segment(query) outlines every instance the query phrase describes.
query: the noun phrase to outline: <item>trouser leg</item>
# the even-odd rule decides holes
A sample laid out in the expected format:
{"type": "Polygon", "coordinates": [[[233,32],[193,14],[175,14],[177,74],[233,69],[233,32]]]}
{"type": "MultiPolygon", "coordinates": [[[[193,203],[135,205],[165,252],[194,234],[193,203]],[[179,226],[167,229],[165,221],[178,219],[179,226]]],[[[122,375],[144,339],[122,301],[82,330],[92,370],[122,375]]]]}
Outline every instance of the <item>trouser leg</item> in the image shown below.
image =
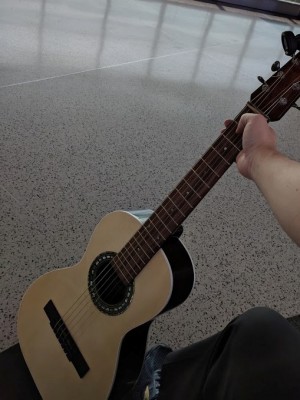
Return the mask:
{"type": "Polygon", "coordinates": [[[159,400],[175,399],[202,400],[280,400],[284,399],[295,400],[300,398],[300,332],[293,327],[279,314],[267,308],[256,308],[248,311],[234,320],[219,334],[181,350],[170,354],[167,358],[162,372],[161,391],[159,400]]]}

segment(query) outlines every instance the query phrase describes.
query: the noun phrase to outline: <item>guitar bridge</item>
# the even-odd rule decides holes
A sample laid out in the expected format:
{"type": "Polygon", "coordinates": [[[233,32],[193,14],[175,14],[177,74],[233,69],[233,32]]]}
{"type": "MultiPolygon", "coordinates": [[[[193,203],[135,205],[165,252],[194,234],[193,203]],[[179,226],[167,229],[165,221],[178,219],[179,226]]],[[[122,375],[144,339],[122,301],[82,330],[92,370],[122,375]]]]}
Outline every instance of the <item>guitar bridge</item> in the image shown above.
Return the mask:
{"type": "Polygon", "coordinates": [[[52,300],[51,300],[45,305],[44,310],[50,322],[50,325],[64,352],[69,361],[72,363],[78,374],[80,378],[83,378],[90,369],[82,354],[79,349],[67,327],[60,315],[57,309],[52,300]]]}

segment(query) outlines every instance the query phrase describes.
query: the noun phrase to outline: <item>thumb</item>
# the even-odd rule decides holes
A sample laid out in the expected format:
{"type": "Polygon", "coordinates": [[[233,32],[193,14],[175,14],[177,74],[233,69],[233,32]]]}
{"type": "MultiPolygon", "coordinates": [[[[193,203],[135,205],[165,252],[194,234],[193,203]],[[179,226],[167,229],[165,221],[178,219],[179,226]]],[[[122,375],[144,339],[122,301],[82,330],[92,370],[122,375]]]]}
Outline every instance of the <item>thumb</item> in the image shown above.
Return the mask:
{"type": "Polygon", "coordinates": [[[249,179],[250,177],[248,170],[247,164],[246,155],[244,150],[242,150],[238,155],[236,159],[237,166],[240,173],[240,174],[249,179]]]}

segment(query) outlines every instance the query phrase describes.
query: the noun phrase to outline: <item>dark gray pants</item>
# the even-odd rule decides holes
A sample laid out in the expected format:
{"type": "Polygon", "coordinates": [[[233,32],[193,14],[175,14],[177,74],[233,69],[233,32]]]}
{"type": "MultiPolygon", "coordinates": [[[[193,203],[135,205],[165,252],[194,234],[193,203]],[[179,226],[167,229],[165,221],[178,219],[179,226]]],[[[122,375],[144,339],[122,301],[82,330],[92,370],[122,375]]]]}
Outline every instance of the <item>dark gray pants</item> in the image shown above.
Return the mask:
{"type": "Polygon", "coordinates": [[[300,400],[300,332],[278,313],[267,308],[253,308],[230,322],[222,332],[202,341],[181,350],[170,353],[163,364],[160,394],[158,400],[300,400]]]}

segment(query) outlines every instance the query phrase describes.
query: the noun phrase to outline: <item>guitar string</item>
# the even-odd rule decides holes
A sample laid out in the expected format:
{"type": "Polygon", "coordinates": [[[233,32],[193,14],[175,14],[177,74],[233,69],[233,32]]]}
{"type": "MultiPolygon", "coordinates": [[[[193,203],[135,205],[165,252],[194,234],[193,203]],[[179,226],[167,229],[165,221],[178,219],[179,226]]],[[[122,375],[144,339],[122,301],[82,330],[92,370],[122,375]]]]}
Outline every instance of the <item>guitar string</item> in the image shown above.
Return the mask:
{"type": "MultiPolygon", "coordinates": [[[[274,107],[270,107],[265,111],[269,112],[276,107],[276,103],[272,106],[274,107]]],[[[278,78],[277,80],[277,84],[275,80],[275,83],[273,84],[273,88],[272,89],[274,90],[278,84],[278,78]]],[[[290,69],[291,69],[295,66],[293,64],[290,69]]],[[[281,97],[283,93],[284,95],[284,92],[282,92],[281,97]]],[[[172,219],[172,216],[168,216],[171,217],[172,219]]],[[[195,193],[197,194],[196,191],[195,193]]],[[[213,146],[212,147],[213,149],[213,146]]],[[[226,160],[225,161],[226,163],[226,160]]],[[[188,185],[188,182],[187,183],[188,185]]]]}
{"type": "MultiPolygon", "coordinates": [[[[271,108],[268,109],[271,110],[271,108]]],[[[275,104],[274,107],[276,106],[275,104]]],[[[225,159],[225,161],[226,161],[226,160],[225,159]]]]}
{"type": "MultiPolygon", "coordinates": [[[[268,112],[274,111],[273,110],[276,108],[277,104],[273,105],[275,104],[271,105],[270,105],[268,109],[267,108],[268,112]]],[[[283,92],[281,92],[281,96],[285,95],[291,90],[293,89],[291,87],[287,89],[283,92]]]]}
{"type": "MultiPolygon", "coordinates": [[[[136,261],[133,257],[133,260],[136,264],[136,261]]],[[[170,218],[172,218],[171,214],[170,216],[169,214],[170,218]]],[[[276,105],[275,103],[274,108],[276,105]]],[[[139,256],[138,252],[137,255],[139,256]]],[[[271,108],[268,109],[271,110],[271,108]]],[[[185,182],[189,183],[186,181],[185,181],[185,182]]],[[[196,191],[195,193],[197,194],[196,191]]],[[[149,255],[148,258],[149,260],[149,255]]],[[[275,86],[274,84],[273,86],[275,86]]],[[[174,222],[176,222],[175,220],[174,222]]],[[[140,245],[139,243],[138,245],[140,245]]],[[[226,161],[226,160],[225,159],[225,161],[226,161]]],[[[165,209],[165,211],[166,211],[166,210],[165,209]]],[[[143,248],[143,247],[142,246],[142,248],[143,248]]],[[[145,252],[145,254],[146,254],[146,253],[145,252]]],[[[143,260],[142,259],[142,261],[143,261],[143,260]]]]}
{"type": "Polygon", "coordinates": [[[103,279],[103,278],[102,277],[102,279],[103,279]]]}
{"type": "MultiPolygon", "coordinates": [[[[80,319],[80,320],[75,321],[77,322],[77,326],[79,326],[79,322],[80,323],[82,327],[83,323],[87,323],[87,322],[94,313],[94,312],[98,311],[92,304],[92,309],[90,306],[90,310],[91,310],[89,313],[85,312],[85,313],[80,319]]],[[[78,332],[80,328],[80,327],[74,333],[76,336],[78,332]]],[[[226,145],[228,145],[228,141],[225,141],[226,145]]]]}
{"type": "MultiPolygon", "coordinates": [[[[287,94],[290,90],[293,90],[292,84],[289,88],[285,89],[282,90],[280,94],[280,97],[283,98],[283,96],[287,94]]],[[[268,109],[267,107],[267,112],[271,112],[272,111],[277,107],[278,103],[274,103],[270,105],[268,109]]],[[[295,101],[297,101],[296,99],[295,101]]]]}
{"type": "MultiPolygon", "coordinates": [[[[277,79],[271,87],[270,85],[270,89],[272,87],[272,92],[273,91],[275,90],[278,85],[279,85],[283,78],[285,78],[285,75],[291,72],[292,69],[297,67],[297,64],[291,60],[292,62],[291,66],[289,67],[285,73],[281,76],[279,75],[276,77],[277,79]]],[[[258,105],[257,103],[258,108],[261,104],[263,100],[261,100],[261,101],[258,105]]],[[[271,92],[267,91],[266,90],[266,94],[271,92]]],[[[280,96],[276,96],[279,97],[280,99],[280,96]]],[[[274,107],[276,104],[275,102],[274,107]]]]}
{"type": "MultiPolygon", "coordinates": [[[[103,277],[102,275],[101,279],[104,280],[102,279],[106,277],[105,276],[103,277]]],[[[122,262],[122,259],[119,260],[122,262]]],[[[151,233],[151,228],[150,231],[151,233]]],[[[133,260],[135,261],[134,258],[133,260]]],[[[155,226],[154,227],[155,229],[155,226]]],[[[152,229],[153,231],[153,228],[152,229]]]]}
{"type": "MultiPolygon", "coordinates": [[[[270,104],[267,109],[268,112],[270,112],[274,110],[278,105],[279,104],[270,104]]],[[[288,93],[290,89],[287,89],[283,91],[280,94],[280,96],[283,96],[288,93]]]]}
{"type": "MultiPolygon", "coordinates": [[[[259,100],[259,97],[263,98],[263,94],[265,93],[260,93],[257,97],[259,100]]],[[[273,87],[276,87],[278,84],[279,83],[275,81],[273,85],[273,87]]],[[[103,275],[99,281],[103,280],[104,276],[103,278],[103,275]]],[[[104,287],[102,285],[102,287],[98,289],[100,290],[104,287]]],[[[136,260],[133,258],[132,258],[135,262],[136,264],[136,260]]],[[[106,285],[107,281],[103,283],[105,284],[103,285],[106,285]]],[[[134,254],[139,256],[138,253],[136,253],[134,254]]],[[[140,260],[143,262],[145,262],[142,259],[140,260]]],[[[131,254],[128,255],[132,256],[132,252],[131,254]]],[[[124,255],[124,257],[127,257],[125,255],[124,255]]],[[[127,259],[125,258],[125,262],[127,259]]],[[[277,105],[272,106],[274,107],[277,105]]],[[[293,67],[294,66],[290,67],[293,68],[293,67]]],[[[214,173],[213,170],[212,173],[214,173]]],[[[121,262],[123,261],[121,260],[120,260],[121,262]]],[[[109,266],[106,267],[109,268],[109,266]]],[[[113,283],[112,281],[111,284],[113,283]]],[[[269,109],[271,109],[270,107],[269,109]]],[[[135,237],[134,235],[133,237],[135,237]]],[[[146,252],[145,254],[147,254],[146,252]]],[[[253,100],[252,101],[253,103],[253,100]]],[[[127,251],[128,253],[128,250],[127,251]]],[[[130,275],[131,277],[131,274],[130,275]]]]}
{"type": "MultiPolygon", "coordinates": [[[[140,257],[138,253],[137,252],[136,255],[138,255],[139,259],[140,257]]],[[[127,262],[126,257],[124,254],[125,260],[125,262],[126,260],[127,262]]],[[[147,253],[145,253],[146,255],[146,257],[147,255],[149,260],[149,256],[148,257],[147,253]]],[[[276,81],[275,83],[275,88],[276,86],[276,81]]],[[[143,262],[143,261],[141,258],[142,262],[143,262]]],[[[121,261],[120,257],[119,258],[121,261]]],[[[134,258],[133,260],[135,261],[134,258]]],[[[293,67],[293,66],[292,65],[292,67],[293,67]]],[[[274,85],[273,84],[273,86],[274,86],[274,85]]],[[[262,97],[263,97],[263,96],[262,95],[262,97]]],[[[122,254],[121,253],[121,255],[122,255],[122,254]]],[[[131,276],[131,278],[132,278],[132,277],[131,276]]]]}
{"type": "MultiPolygon", "coordinates": [[[[90,303],[89,298],[88,301],[89,304],[85,304],[89,306],[88,309],[90,310],[85,310],[85,314],[81,316],[79,320],[76,321],[72,328],[74,335],[78,335],[76,334],[79,333],[80,329],[81,328],[77,325],[81,324],[81,326],[85,323],[86,323],[89,318],[96,312],[98,311],[94,305],[90,303]],[[77,326],[77,330],[76,328],[77,326]]],[[[225,143],[228,147],[228,140],[224,139],[224,145],[225,143]]],[[[233,154],[237,153],[235,149],[233,154]]],[[[231,153],[234,148],[232,146],[231,153]]],[[[105,286],[105,282],[104,285],[102,286],[105,286]]],[[[83,309],[80,310],[83,311],[83,309]]]]}
{"type": "MultiPolygon", "coordinates": [[[[132,258],[135,264],[137,262],[135,260],[132,256],[132,258]]],[[[104,276],[102,276],[101,279],[104,280],[102,279],[106,277],[104,276]]],[[[130,255],[131,257],[133,253],[131,253],[130,255]]],[[[121,262],[123,261],[119,258],[121,262]]],[[[125,254],[124,257],[125,257],[127,256],[125,254]]],[[[109,269],[109,266],[106,268],[109,269]]],[[[125,258],[125,262],[126,260],[126,258],[125,258]]],[[[152,236],[151,234],[150,236],[152,236]]],[[[128,258],[128,256],[126,257],[128,258]]],[[[134,237],[135,239],[135,236],[134,237]]],[[[128,250],[127,251],[128,253],[128,250]]]]}
{"type": "MultiPolygon", "coordinates": [[[[98,290],[100,291],[104,286],[105,288],[106,291],[110,285],[111,286],[114,282],[110,282],[110,283],[111,284],[107,285],[106,284],[107,281],[103,283],[102,288],[101,286],[98,290]]],[[[225,137],[223,132],[223,137],[224,145],[228,146],[229,139],[225,137]]],[[[66,320],[65,318],[65,322],[72,322],[72,319],[71,321],[69,315],[66,320]]],[[[85,299],[87,298],[89,303],[90,298],[89,294],[85,299]]],[[[214,162],[219,161],[219,159],[215,157],[214,162]]],[[[233,148],[236,153],[236,151],[234,148],[235,145],[233,143],[232,150],[233,148]]],[[[235,125],[234,125],[229,129],[235,128],[235,125]]],[[[83,309],[82,307],[81,310],[80,309],[79,313],[84,310],[83,309]]],[[[98,281],[103,281],[103,277],[98,281]]],[[[211,173],[210,176],[214,174],[212,173],[211,173]]],[[[83,306],[84,307],[86,304],[83,305],[83,306]]],[[[75,310],[72,312],[76,311],[78,310],[75,310]]],[[[63,322],[62,320],[62,324],[63,326],[63,322]]],[[[85,294],[87,291],[86,289],[85,294]]],[[[238,149],[237,149],[238,151],[240,150],[238,149]]],[[[215,156],[217,155],[215,154],[214,154],[215,156]]],[[[109,267],[110,266],[106,267],[109,268],[109,267]]],[[[150,232],[151,234],[151,229],[150,232]]],[[[213,154],[212,152],[211,154],[213,154]]],[[[93,305],[94,307],[94,304],[93,305]]]]}
{"type": "MultiPolygon", "coordinates": [[[[223,135],[223,142],[225,138],[224,146],[225,145],[229,146],[228,145],[228,141],[230,141],[230,139],[226,137],[224,137],[224,132],[223,135]]],[[[234,143],[232,149],[235,151],[233,152],[237,152],[234,150],[234,147],[236,147],[234,143]]],[[[241,148],[237,148],[238,152],[240,149],[241,148]]],[[[235,128],[235,125],[233,125],[233,128],[235,128]]],[[[219,161],[217,160],[219,159],[215,160],[213,161],[219,161]]],[[[241,113],[242,114],[244,111],[241,112],[241,113]]],[[[95,307],[92,308],[95,309],[95,307]]],[[[95,312],[97,311],[96,309],[95,312]]],[[[231,130],[231,127],[230,128],[231,130]]],[[[238,139],[238,136],[237,137],[238,139]]]]}
{"type": "MultiPolygon", "coordinates": [[[[273,108],[269,107],[269,111],[270,110],[273,108]]],[[[275,107],[277,105],[275,104],[273,107],[275,107]]],[[[286,90],[286,92],[287,92],[287,91],[286,90]]],[[[226,161],[226,160],[225,159],[225,161],[226,161]]],[[[174,222],[175,222],[175,221],[174,220],[174,222]]]]}
{"type": "MultiPolygon", "coordinates": [[[[101,279],[103,280],[103,276],[101,279]]],[[[258,97],[259,97],[259,96],[258,95],[258,97]]],[[[134,259],[134,261],[135,261],[135,260],[134,259]]],[[[100,289],[101,291],[101,288],[100,289]]]]}
{"type": "MultiPolygon", "coordinates": [[[[295,64],[297,63],[292,63],[292,64],[282,76],[278,76],[279,79],[275,82],[272,88],[272,91],[279,85],[281,80],[285,77],[286,74],[290,73],[293,68],[299,68],[299,65],[295,64]]],[[[287,93],[288,93],[289,90],[292,90],[293,86],[296,82],[297,78],[293,79],[293,83],[290,83],[290,86],[287,88],[282,89],[281,93],[277,94],[277,97],[280,101],[280,98],[287,93]]],[[[270,106],[265,110],[266,115],[270,112],[275,109],[275,108],[278,104],[278,102],[272,102],[270,106]]],[[[258,108],[261,104],[262,102],[262,100],[260,104],[257,104],[258,108]]],[[[270,93],[269,91],[266,93],[270,93]]]]}

